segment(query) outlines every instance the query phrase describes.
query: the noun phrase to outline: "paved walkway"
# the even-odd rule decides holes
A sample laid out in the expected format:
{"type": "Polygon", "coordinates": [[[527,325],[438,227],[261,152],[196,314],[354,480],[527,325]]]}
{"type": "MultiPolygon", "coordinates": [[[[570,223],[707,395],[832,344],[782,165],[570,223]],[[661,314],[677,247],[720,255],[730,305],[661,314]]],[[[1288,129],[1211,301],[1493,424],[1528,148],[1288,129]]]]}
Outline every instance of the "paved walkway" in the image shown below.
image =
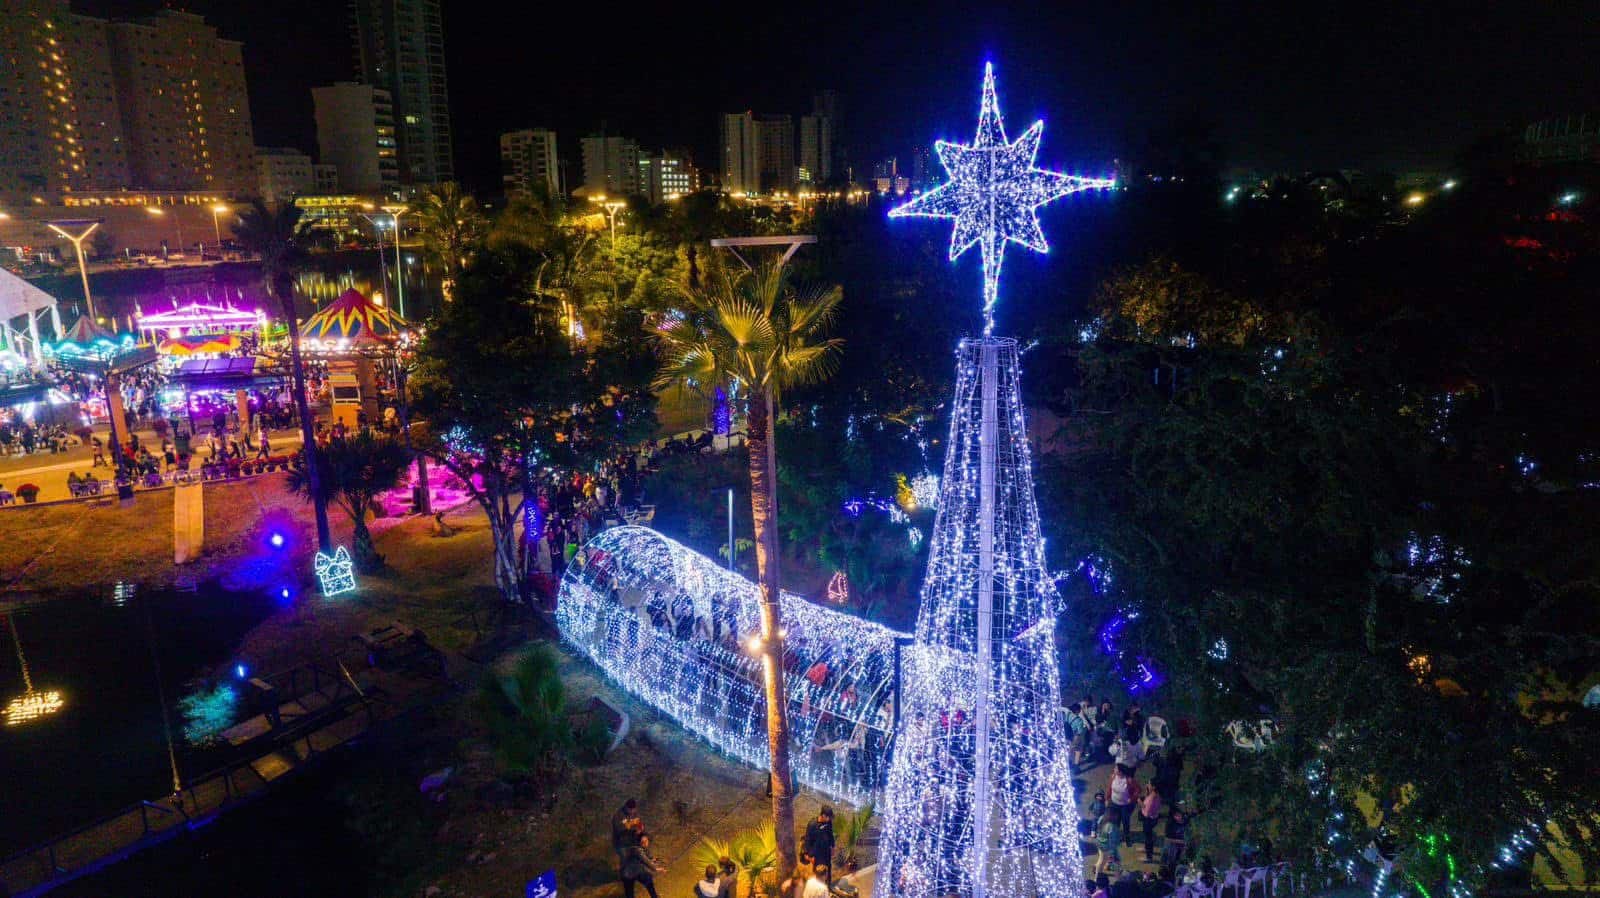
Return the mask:
{"type": "MultiPolygon", "coordinates": [[[[52,453],[47,450],[24,455],[0,455],[0,488],[13,493],[24,483],[32,483],[40,487],[38,502],[51,502],[72,498],[67,482],[68,474],[75,471],[80,475],[91,474],[102,480],[112,480],[112,470],[107,467],[92,467],[93,446],[70,446],[60,453],[52,453]]],[[[299,450],[301,443],[299,428],[268,431],[274,456],[299,450]]],[[[149,428],[138,428],[136,432],[142,445],[158,451],[162,440],[149,428]]],[[[108,428],[102,425],[94,429],[94,435],[104,442],[108,439],[108,428]]],[[[202,443],[197,443],[198,457],[203,459],[206,454],[202,443]]],[[[246,458],[254,457],[251,451],[246,458]]]]}

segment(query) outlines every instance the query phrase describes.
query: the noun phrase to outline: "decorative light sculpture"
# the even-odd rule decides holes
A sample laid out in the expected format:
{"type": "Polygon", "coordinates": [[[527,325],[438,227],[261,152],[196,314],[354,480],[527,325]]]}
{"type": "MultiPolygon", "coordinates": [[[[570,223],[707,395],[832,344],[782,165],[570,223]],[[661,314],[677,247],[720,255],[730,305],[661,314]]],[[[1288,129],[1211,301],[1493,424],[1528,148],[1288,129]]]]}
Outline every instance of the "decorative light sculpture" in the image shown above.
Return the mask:
{"type": "Polygon", "coordinates": [[[987,63],[985,69],[977,134],[971,146],[938,141],[934,147],[950,180],[890,212],[890,217],[917,216],[955,219],[949,254],[951,262],[975,244],[980,245],[983,266],[984,336],[991,335],[1000,277],[1007,242],[1015,242],[1042,254],[1050,249],[1038,222],[1036,208],[1073,192],[1115,187],[1115,179],[1084,177],[1035,168],[1043,121],[1037,121],[1014,142],[1007,140],[996,94],[992,63],[987,63]]]}
{"type": "Polygon", "coordinates": [[[838,569],[831,577],[826,588],[826,595],[829,602],[836,605],[845,605],[849,599],[849,586],[848,579],[844,571],[838,569]]]}
{"type": "Polygon", "coordinates": [[[1033,167],[1043,123],[1037,123],[1015,142],[1007,142],[996,97],[992,67],[986,65],[977,137],[971,146],[936,145],[950,181],[889,214],[955,218],[950,259],[977,243],[982,248],[984,335],[959,343],[953,415],[914,644],[905,654],[898,732],[883,802],[885,821],[877,889],[892,898],[1080,898],[1084,878],[1069,760],[1069,742],[1061,702],[1054,623],[1062,604],[1045,563],[1019,384],[1021,354],[1016,340],[991,336],[1000,272],[1007,241],[1047,251],[1034,209],[1077,190],[1110,187],[1115,181],[1062,175],[1033,167]]]}
{"type": "MultiPolygon", "coordinates": [[[[715,747],[756,768],[766,769],[769,760],[761,659],[746,647],[761,632],[757,585],[648,527],[622,526],[605,530],[586,543],[565,571],[559,591],[556,617],[562,636],[630,692],[715,747]]],[[[854,803],[877,799],[883,781],[891,734],[895,631],[785,592],[781,596],[785,633],[785,678],[793,741],[791,762],[799,782],[833,798],[854,803]]]]}
{"type": "Polygon", "coordinates": [[[314,560],[314,569],[325,597],[330,597],[356,590],[352,560],[347,549],[340,545],[331,556],[320,551],[316,553],[314,560]]]}

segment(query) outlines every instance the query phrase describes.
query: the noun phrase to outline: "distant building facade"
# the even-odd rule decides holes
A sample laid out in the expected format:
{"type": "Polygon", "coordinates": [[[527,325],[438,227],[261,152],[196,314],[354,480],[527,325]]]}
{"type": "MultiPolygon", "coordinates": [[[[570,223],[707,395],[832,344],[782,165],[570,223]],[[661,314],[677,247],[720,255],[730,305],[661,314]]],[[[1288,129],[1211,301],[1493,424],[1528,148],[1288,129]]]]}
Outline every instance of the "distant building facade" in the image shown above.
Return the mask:
{"type": "Polygon", "coordinates": [[[645,192],[640,179],[640,151],[636,141],[622,137],[600,135],[583,138],[581,144],[584,187],[589,195],[628,196],[645,192]]]}
{"type": "Polygon", "coordinates": [[[644,188],[643,192],[652,203],[657,204],[675,199],[696,190],[696,178],[692,167],[681,154],[660,153],[640,159],[640,178],[644,188]]]}
{"type": "Polygon", "coordinates": [[[796,168],[795,161],[795,139],[793,118],[787,114],[759,115],[755,121],[755,135],[758,152],[758,178],[761,192],[792,191],[795,187],[796,168]]]}
{"type": "Polygon", "coordinates": [[[318,194],[330,194],[338,191],[338,169],[336,165],[318,162],[312,166],[314,185],[314,191],[318,194]]]}
{"type": "Polygon", "coordinates": [[[402,185],[429,185],[454,180],[452,139],[445,60],[442,0],[351,0],[354,36],[361,82],[387,92],[392,103],[397,145],[397,173],[402,185]]]}
{"type": "Polygon", "coordinates": [[[333,166],[337,174],[337,190],[348,193],[369,194],[390,194],[400,185],[397,141],[393,106],[387,91],[364,84],[342,82],[312,89],[321,163],[333,166]]]}
{"type": "Polygon", "coordinates": [[[9,0],[0,24],[0,108],[0,193],[58,201],[75,192],[133,190],[248,196],[256,191],[251,122],[239,42],[221,39],[199,16],[167,10],[137,21],[113,22],[72,14],[66,0],[9,0]]]}
{"type": "Polygon", "coordinates": [[[826,183],[833,177],[832,120],[825,115],[813,114],[801,117],[800,124],[798,181],[814,185],[826,183]]]}
{"type": "Polygon", "coordinates": [[[1536,164],[1587,162],[1600,162],[1600,111],[1552,117],[1529,125],[1523,131],[1521,145],[1518,149],[1518,161],[1536,164]]]}
{"type": "Polygon", "coordinates": [[[288,201],[297,196],[316,192],[317,186],[314,166],[310,157],[294,148],[274,147],[257,147],[255,153],[258,182],[257,192],[260,198],[268,204],[275,204],[288,201]]]}
{"type": "Polygon", "coordinates": [[[539,188],[552,198],[563,194],[557,150],[557,134],[549,129],[524,129],[503,134],[500,138],[500,154],[503,187],[507,196],[527,196],[539,188]]]}
{"type": "Polygon", "coordinates": [[[750,112],[726,114],[722,117],[721,174],[721,188],[730,195],[759,192],[759,157],[756,145],[754,116],[750,112]]]}

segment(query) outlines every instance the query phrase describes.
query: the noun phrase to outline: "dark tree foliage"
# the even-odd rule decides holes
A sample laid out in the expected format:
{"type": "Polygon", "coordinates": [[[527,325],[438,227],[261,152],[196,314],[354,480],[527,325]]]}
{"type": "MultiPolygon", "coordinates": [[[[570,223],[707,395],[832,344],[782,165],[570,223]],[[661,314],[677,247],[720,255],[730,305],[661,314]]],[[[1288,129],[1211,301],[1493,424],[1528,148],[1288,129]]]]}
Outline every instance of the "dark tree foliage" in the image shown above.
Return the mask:
{"type": "Polygon", "coordinates": [[[409,453],[394,440],[364,431],[351,437],[332,441],[314,453],[319,477],[311,478],[304,466],[291,468],[287,484],[291,491],[310,500],[317,497],[325,504],[336,504],[346,512],[353,524],[353,558],[356,568],[363,573],[374,573],[383,567],[384,559],[376,550],[366,523],[370,507],[379,495],[396,487],[409,461],[409,453]],[[321,490],[320,496],[313,496],[315,490],[321,490]]]}
{"type": "Polygon", "coordinates": [[[1476,876],[1519,825],[1551,821],[1564,834],[1543,848],[1600,870],[1594,811],[1600,804],[1600,715],[1579,705],[1600,669],[1600,413],[1595,396],[1600,325],[1590,287],[1600,266],[1591,226],[1550,213],[1549,201],[1498,183],[1455,195],[1409,222],[1368,222],[1360,239],[1349,239],[1349,222],[1327,218],[1263,232],[1245,213],[1228,233],[1238,241],[1200,267],[1164,258],[1126,271],[1103,286],[1087,343],[1064,331],[1052,345],[1077,375],[1052,381],[1050,404],[1070,416],[1043,465],[1050,547],[1059,564],[1095,556],[1112,572],[1093,589],[1069,589],[1074,674],[1103,665],[1095,631],[1115,614],[1137,611],[1124,648],[1154,660],[1168,682],[1151,700],[1170,716],[1194,718],[1200,773],[1185,798],[1200,811],[1195,830],[1199,847],[1224,858],[1249,831],[1269,835],[1280,852],[1306,861],[1326,846],[1331,813],[1342,810],[1347,823],[1333,851],[1356,852],[1383,826],[1407,861],[1408,876],[1435,893],[1449,873],[1430,836],[1445,837],[1463,876],[1476,876]],[[1221,732],[1232,721],[1270,717],[1283,726],[1276,746],[1260,753],[1235,751],[1221,732]],[[1311,800],[1306,775],[1316,765],[1326,772],[1339,801],[1311,800]]]}
{"type": "Polygon", "coordinates": [[[510,245],[482,251],[463,273],[453,300],[431,321],[419,353],[413,382],[415,411],[429,426],[423,449],[473,487],[473,495],[488,516],[495,539],[497,583],[509,599],[526,599],[528,586],[518,534],[523,500],[553,476],[595,472],[598,465],[646,439],[655,426],[654,398],[647,386],[655,366],[637,314],[622,311],[593,323],[587,343],[574,344],[561,325],[559,301],[537,287],[542,258],[525,247],[510,245]]]}

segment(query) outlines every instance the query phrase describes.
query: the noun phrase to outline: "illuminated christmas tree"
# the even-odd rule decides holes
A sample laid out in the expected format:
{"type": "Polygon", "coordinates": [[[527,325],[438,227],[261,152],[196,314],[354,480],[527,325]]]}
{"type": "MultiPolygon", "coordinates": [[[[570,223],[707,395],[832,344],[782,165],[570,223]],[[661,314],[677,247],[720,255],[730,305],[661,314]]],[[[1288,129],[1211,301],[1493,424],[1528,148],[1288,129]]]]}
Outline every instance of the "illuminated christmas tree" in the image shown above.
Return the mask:
{"type": "Polygon", "coordinates": [[[1037,122],[1014,142],[1006,140],[990,66],[985,73],[977,137],[971,145],[936,144],[950,181],[890,213],[955,219],[950,258],[978,244],[983,258],[985,335],[961,342],[949,442],[913,648],[905,654],[899,727],[884,804],[885,830],[880,859],[879,894],[901,898],[1069,898],[1083,893],[1083,870],[1053,632],[1060,601],[1045,565],[1019,383],[1019,350],[1016,340],[991,335],[1005,245],[1013,241],[1041,253],[1048,249],[1036,216],[1036,207],[1075,191],[1110,187],[1115,182],[1041,170],[1033,166],[1043,125],[1037,122]]]}

